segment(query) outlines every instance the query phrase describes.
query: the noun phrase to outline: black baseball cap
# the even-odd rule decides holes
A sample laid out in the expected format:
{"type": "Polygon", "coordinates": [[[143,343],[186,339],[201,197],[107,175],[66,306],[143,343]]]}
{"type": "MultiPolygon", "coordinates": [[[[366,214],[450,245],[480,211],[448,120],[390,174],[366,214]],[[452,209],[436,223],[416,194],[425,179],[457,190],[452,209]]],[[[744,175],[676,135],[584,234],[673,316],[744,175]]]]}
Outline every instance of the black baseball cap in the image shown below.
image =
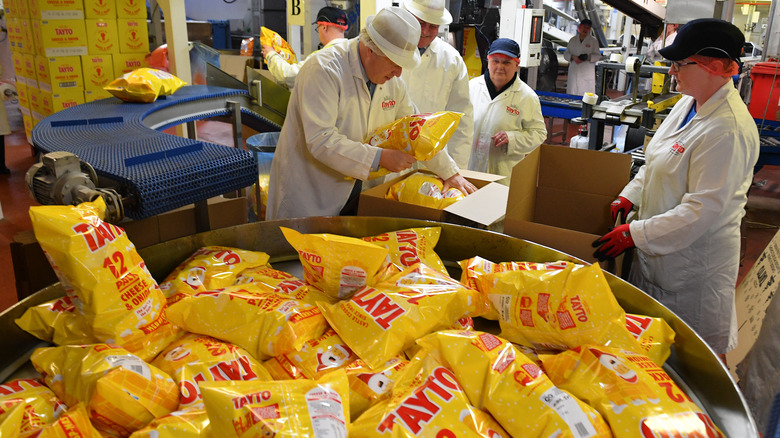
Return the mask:
{"type": "Polygon", "coordinates": [[[348,23],[346,13],[341,9],[334,7],[326,6],[319,10],[315,24],[329,24],[337,26],[345,30],[348,28],[348,23]]]}
{"type": "Polygon", "coordinates": [[[742,52],[745,41],[744,35],[738,27],[726,21],[712,18],[704,18],[690,21],[678,29],[677,34],[672,44],[658,51],[665,58],[672,61],[678,61],[694,55],[700,55],[718,58],[729,58],[737,61],[742,52]]]}

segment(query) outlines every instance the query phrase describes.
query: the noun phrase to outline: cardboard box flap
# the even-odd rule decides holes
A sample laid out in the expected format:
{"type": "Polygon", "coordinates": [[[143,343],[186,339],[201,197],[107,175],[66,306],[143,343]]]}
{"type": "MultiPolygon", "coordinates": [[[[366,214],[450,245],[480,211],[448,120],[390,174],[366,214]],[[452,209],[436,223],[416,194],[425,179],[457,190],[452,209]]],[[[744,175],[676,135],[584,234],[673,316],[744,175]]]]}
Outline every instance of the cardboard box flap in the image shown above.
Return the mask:
{"type": "Polygon", "coordinates": [[[511,181],[507,205],[506,218],[511,218],[530,221],[533,220],[534,212],[534,206],[536,202],[536,194],[537,176],[540,159],[540,149],[539,147],[514,166],[511,177],[511,181]]]}
{"type": "Polygon", "coordinates": [[[501,180],[506,178],[505,176],[486,173],[465,169],[460,169],[459,174],[465,178],[482,180],[483,181],[493,182],[501,180]]]}
{"type": "Polygon", "coordinates": [[[503,219],[506,213],[506,208],[509,192],[509,187],[499,183],[491,182],[465,198],[445,208],[445,211],[481,224],[487,226],[503,219]]]}
{"type": "Polygon", "coordinates": [[[610,218],[609,204],[614,200],[614,196],[610,196],[544,187],[538,187],[537,192],[537,198],[533,218],[533,222],[539,223],[570,230],[599,235],[604,235],[613,224],[610,218]]]}
{"type": "Polygon", "coordinates": [[[538,170],[538,185],[555,188],[584,191],[590,193],[612,196],[620,192],[630,179],[631,155],[617,153],[569,148],[558,146],[543,145],[538,149],[541,154],[540,166],[538,170]]]}

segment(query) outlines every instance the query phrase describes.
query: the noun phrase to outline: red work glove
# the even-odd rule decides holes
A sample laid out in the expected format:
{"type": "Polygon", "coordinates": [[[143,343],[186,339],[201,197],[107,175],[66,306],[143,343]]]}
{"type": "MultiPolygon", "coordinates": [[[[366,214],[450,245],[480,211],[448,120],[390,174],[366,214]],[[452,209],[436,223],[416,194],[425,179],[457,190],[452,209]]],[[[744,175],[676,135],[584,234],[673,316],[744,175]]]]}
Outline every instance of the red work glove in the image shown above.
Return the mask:
{"type": "Polygon", "coordinates": [[[615,200],[610,204],[611,216],[612,219],[614,222],[621,211],[624,221],[628,213],[633,207],[633,203],[626,198],[619,195],[618,199],[615,200]]]}
{"type": "Polygon", "coordinates": [[[635,247],[628,224],[623,224],[618,226],[600,238],[593,242],[592,246],[598,248],[594,253],[594,257],[600,261],[603,261],[611,258],[615,258],[624,252],[628,249],[635,247]]]}

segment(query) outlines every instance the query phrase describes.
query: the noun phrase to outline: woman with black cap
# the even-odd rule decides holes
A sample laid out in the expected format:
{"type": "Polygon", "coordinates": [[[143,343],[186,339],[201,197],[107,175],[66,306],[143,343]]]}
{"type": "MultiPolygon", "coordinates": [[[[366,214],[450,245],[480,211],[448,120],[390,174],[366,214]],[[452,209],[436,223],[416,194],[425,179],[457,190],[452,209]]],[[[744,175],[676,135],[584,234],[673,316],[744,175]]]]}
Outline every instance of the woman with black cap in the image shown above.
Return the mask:
{"type": "Polygon", "coordinates": [[[677,89],[685,95],[674,107],[645,149],[646,163],[611,205],[613,220],[620,213],[626,214],[636,205],[638,209],[638,220],[617,227],[594,243],[599,248],[594,255],[600,259],[616,257],[627,249],[635,246],[638,250],[629,280],[672,310],[701,335],[718,354],[723,355],[736,346],[737,332],[734,296],[739,264],[740,225],[759,150],[759,140],[756,126],[730,77],[738,71],[737,61],[744,43],[744,36],[736,26],[718,19],[696,19],[680,28],[673,44],[660,50],[661,55],[673,62],[669,73],[677,79],[677,89]]]}

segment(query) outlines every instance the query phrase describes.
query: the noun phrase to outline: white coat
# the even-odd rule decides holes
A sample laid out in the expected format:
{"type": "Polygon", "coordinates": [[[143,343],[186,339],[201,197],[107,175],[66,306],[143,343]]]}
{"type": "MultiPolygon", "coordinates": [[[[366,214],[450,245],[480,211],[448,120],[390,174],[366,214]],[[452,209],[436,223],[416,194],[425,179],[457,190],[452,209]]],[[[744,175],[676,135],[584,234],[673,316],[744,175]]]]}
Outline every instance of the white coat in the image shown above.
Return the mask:
{"type": "MultiPolygon", "coordinates": [[[[313,52],[304,59],[299,62],[291,64],[286,61],[282,56],[276,53],[265,59],[266,60],[269,72],[278,83],[290,89],[294,87],[295,79],[304,63],[313,55],[319,51],[319,50],[313,52]]],[[[322,50],[331,46],[347,40],[344,38],[337,38],[325,45],[322,50]]]]}
{"type": "Polygon", "coordinates": [[[630,222],[630,231],[637,249],[637,258],[630,275],[630,281],[668,307],[699,333],[717,353],[725,353],[736,345],[736,315],[734,297],[739,262],[740,226],[755,164],[759,153],[759,140],[756,125],[732,83],[728,80],[699,110],[693,119],[684,127],[679,128],[695,101],[691,96],[684,96],[674,107],[646,148],[646,163],[620,194],[639,207],[638,220],[630,222]]]}
{"type": "Polygon", "coordinates": [[[456,131],[450,139],[445,149],[460,168],[466,168],[468,164],[473,136],[473,108],[469,96],[469,80],[467,68],[463,59],[455,48],[439,38],[435,38],[421,57],[421,64],[413,70],[404,69],[401,77],[406,84],[408,92],[416,108],[417,112],[422,113],[442,111],[451,111],[463,113],[456,131]]]}
{"type": "MultiPolygon", "coordinates": [[[[474,109],[474,118],[475,124],[471,158],[468,169],[502,175],[509,177],[514,166],[543,142],[548,137],[539,99],[535,92],[518,77],[511,86],[493,99],[491,99],[485,80],[485,75],[470,79],[470,96],[474,109]],[[496,149],[489,138],[499,131],[505,131],[509,139],[508,145],[496,149]],[[478,151],[481,141],[489,150],[487,162],[485,167],[484,159],[480,160],[479,154],[473,151],[478,151]]],[[[504,178],[500,182],[509,185],[509,178],[504,178]]]]}
{"type": "MultiPolygon", "coordinates": [[[[333,45],[329,50],[321,51],[308,60],[299,72],[297,85],[292,92],[287,114],[273,159],[270,180],[267,213],[267,219],[338,215],[345,204],[355,182],[346,177],[366,180],[379,148],[362,143],[365,136],[375,129],[415,111],[401,78],[393,78],[377,86],[372,99],[364,77],[358,51],[358,38],[333,45]]],[[[431,168],[441,177],[447,169],[431,168]]]]}
{"type": "Polygon", "coordinates": [[[588,92],[595,93],[595,64],[601,57],[598,40],[590,34],[584,40],[580,41],[579,35],[575,35],[569,42],[563,56],[569,62],[566,94],[581,96],[588,92]],[[572,59],[577,57],[581,54],[588,54],[588,60],[578,64],[572,59]]]}

